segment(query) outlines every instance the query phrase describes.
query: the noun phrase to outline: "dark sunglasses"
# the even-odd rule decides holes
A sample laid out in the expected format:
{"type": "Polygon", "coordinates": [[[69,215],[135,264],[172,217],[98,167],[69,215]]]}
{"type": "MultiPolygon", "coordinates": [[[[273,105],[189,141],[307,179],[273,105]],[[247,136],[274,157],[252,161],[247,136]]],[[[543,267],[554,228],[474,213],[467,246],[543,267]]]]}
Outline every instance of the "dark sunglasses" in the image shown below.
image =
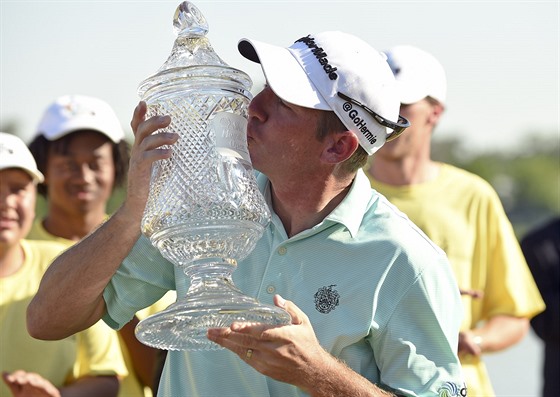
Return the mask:
{"type": "Polygon", "coordinates": [[[405,118],[399,115],[399,118],[397,123],[388,120],[379,115],[369,108],[363,104],[355,100],[340,92],[337,92],[338,96],[343,99],[355,105],[360,107],[373,116],[376,121],[380,124],[393,130],[393,132],[386,137],[386,141],[390,141],[396,138],[402,134],[404,130],[410,126],[410,122],[405,118]]]}

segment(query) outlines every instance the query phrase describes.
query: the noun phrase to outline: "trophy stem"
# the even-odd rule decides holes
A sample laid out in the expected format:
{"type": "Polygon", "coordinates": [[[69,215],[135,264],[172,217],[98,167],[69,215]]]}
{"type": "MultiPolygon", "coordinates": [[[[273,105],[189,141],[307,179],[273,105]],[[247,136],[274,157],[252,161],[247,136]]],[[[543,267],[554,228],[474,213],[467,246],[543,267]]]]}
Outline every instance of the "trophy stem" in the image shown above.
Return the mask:
{"type": "Polygon", "coordinates": [[[234,287],[231,276],[238,263],[234,259],[222,258],[207,258],[194,261],[184,267],[184,273],[190,280],[190,286],[186,296],[193,296],[201,294],[212,294],[224,289],[234,287]]]}
{"type": "Polygon", "coordinates": [[[206,332],[209,327],[229,327],[234,321],[255,322],[276,325],[284,325],[289,323],[291,319],[288,313],[277,307],[260,303],[255,299],[245,295],[234,285],[231,276],[236,266],[236,261],[232,259],[212,258],[195,261],[185,266],[184,271],[191,282],[188,292],[184,297],[179,297],[176,302],[163,311],[142,320],[137,326],[135,332],[137,337],[142,343],[156,348],[168,350],[213,350],[222,348],[207,339],[206,332]]]}

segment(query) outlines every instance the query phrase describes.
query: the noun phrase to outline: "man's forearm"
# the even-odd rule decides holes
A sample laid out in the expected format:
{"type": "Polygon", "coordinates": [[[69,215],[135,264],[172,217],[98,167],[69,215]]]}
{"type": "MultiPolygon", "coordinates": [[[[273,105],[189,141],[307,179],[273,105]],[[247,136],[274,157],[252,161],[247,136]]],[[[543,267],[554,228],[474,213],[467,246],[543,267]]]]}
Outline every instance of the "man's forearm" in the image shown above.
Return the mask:
{"type": "Polygon", "coordinates": [[[41,282],[38,292],[28,307],[27,318],[28,330],[33,337],[40,339],[62,339],[95,324],[105,313],[105,303],[102,295],[105,287],[140,235],[140,221],[134,221],[135,217],[128,214],[124,205],[104,224],[91,234],[59,256],[48,269],[41,282]]]}
{"type": "Polygon", "coordinates": [[[527,333],[530,327],[529,320],[526,318],[503,315],[496,315],[491,318],[479,329],[473,330],[473,333],[480,337],[481,350],[484,352],[497,352],[508,348],[519,342],[527,333]]]}
{"type": "Polygon", "coordinates": [[[345,364],[329,354],[330,358],[323,360],[322,368],[316,367],[318,371],[313,375],[306,378],[312,383],[304,389],[313,397],[335,397],[344,396],[367,397],[395,397],[396,395],[382,389],[351,369],[345,364]]]}

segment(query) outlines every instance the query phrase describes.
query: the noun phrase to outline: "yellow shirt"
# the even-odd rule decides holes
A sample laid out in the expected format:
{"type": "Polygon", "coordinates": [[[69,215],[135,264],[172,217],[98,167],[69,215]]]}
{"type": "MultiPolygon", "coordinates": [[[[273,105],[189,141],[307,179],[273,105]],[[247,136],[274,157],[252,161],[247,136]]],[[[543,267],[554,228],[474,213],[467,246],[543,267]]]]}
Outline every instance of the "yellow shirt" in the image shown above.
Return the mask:
{"type": "MultiPolygon", "coordinates": [[[[478,323],[499,314],[531,318],[545,309],[544,304],[523,255],[516,237],[497,194],[487,182],[476,175],[447,164],[441,164],[439,175],[435,180],[426,183],[404,186],[393,186],[380,183],[369,176],[373,188],[387,197],[389,201],[402,211],[438,245],[446,252],[457,279],[460,288],[484,291],[484,298],[478,299],[463,296],[465,314],[461,330],[474,329],[478,323]]],[[[480,358],[469,356],[461,358],[469,397],[481,396],[488,397],[494,394],[485,365],[480,358]]]]}
{"type": "MultiPolygon", "coordinates": [[[[129,374],[121,382],[118,397],[152,397],[151,389],[147,387],[143,387],[140,381],[134,372],[130,354],[122,337],[119,335],[118,339],[124,360],[129,374]]],[[[66,244],[68,247],[75,242],[64,238],[56,236],[48,232],[44,227],[42,223],[42,219],[36,219],[27,237],[39,240],[44,240],[55,241],[66,244]]],[[[141,320],[164,309],[176,301],[176,295],[175,291],[170,291],[153,305],[137,313],[137,317],[141,320]]]]}
{"type": "Polygon", "coordinates": [[[31,229],[25,239],[32,240],[51,241],[55,241],[59,243],[64,244],[68,247],[74,244],[74,241],[67,239],[62,237],[56,236],[48,232],[44,227],[42,223],[43,219],[35,218],[31,229]]]}
{"type": "MultiPolygon", "coordinates": [[[[40,374],[55,386],[60,387],[72,383],[82,376],[115,375],[121,377],[128,375],[119,347],[117,335],[102,321],[89,328],[70,337],[57,341],[45,341],[34,339],[27,333],[26,322],[26,308],[37,291],[41,278],[51,262],[67,245],[49,242],[21,240],[21,245],[24,251],[25,259],[23,265],[15,274],[0,278],[0,371],[10,372],[20,369],[40,374]]],[[[12,396],[4,382],[0,382],[0,396],[12,396]]]]}

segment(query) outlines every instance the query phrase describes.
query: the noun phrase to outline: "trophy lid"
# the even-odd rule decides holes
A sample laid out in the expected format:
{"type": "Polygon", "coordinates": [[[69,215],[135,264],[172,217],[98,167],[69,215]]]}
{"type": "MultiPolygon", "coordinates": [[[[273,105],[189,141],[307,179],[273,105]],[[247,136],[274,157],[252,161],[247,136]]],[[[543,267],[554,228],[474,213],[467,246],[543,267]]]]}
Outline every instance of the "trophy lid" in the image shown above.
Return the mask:
{"type": "Polygon", "coordinates": [[[206,36],[209,30],[207,20],[195,5],[188,1],[183,1],[176,9],[173,20],[173,28],[177,37],[169,57],[156,73],[140,83],[138,90],[139,95],[143,97],[149,92],[163,84],[167,84],[172,80],[175,86],[179,80],[200,78],[215,79],[223,79],[240,84],[243,91],[249,91],[252,85],[250,77],[240,70],[232,68],[217,55],[206,36]]]}

